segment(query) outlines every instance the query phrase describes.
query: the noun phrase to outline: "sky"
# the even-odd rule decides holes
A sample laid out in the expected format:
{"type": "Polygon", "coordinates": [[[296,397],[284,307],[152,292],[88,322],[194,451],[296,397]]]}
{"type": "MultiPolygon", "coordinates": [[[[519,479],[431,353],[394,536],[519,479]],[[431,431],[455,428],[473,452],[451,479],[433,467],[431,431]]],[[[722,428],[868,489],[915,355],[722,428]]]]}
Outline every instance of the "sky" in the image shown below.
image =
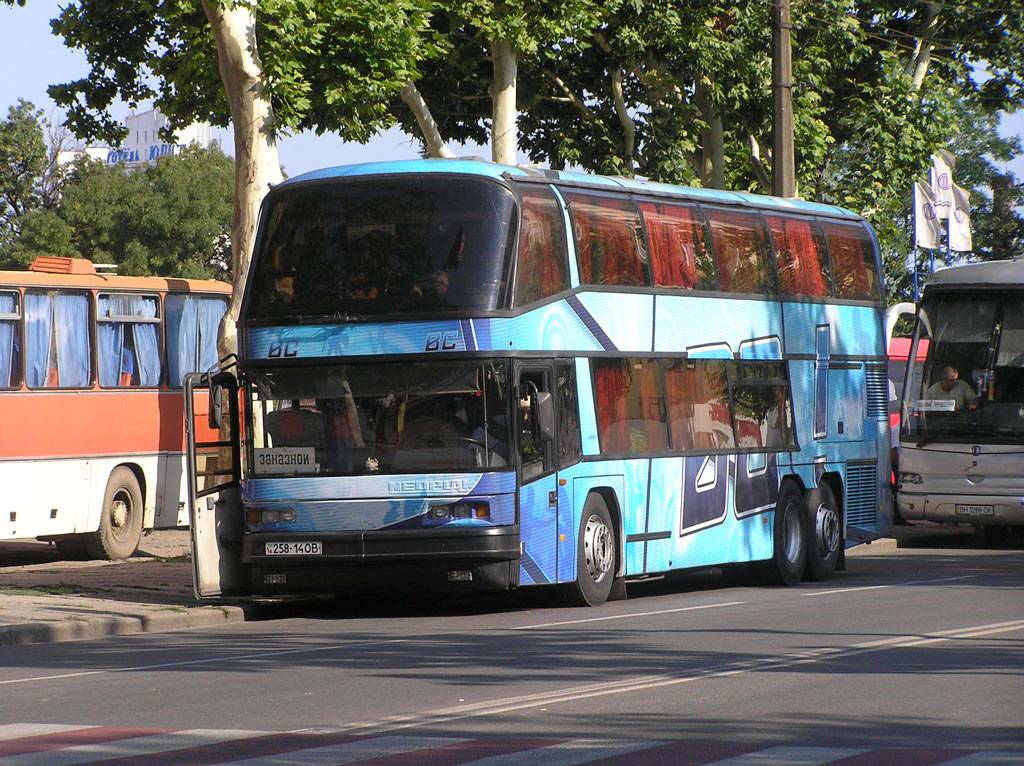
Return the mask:
{"type": "MultiPolygon", "coordinates": [[[[48,85],[80,79],[87,75],[89,68],[83,53],[66,48],[61,39],[53,35],[48,21],[59,14],[60,4],[57,0],[29,0],[24,8],[0,3],[0,115],[5,120],[9,109],[21,98],[33,103],[56,125],[65,117],[47,95],[48,85]]],[[[278,139],[279,161],[289,177],[319,168],[359,162],[393,159],[410,159],[419,157],[418,143],[396,129],[377,136],[367,145],[345,142],[335,135],[306,133],[278,139]]],[[[1004,135],[1024,135],[1024,110],[1004,119],[1000,129],[1004,135]]],[[[488,155],[489,151],[478,146],[452,147],[459,156],[488,155]]],[[[226,154],[233,154],[230,131],[215,130],[226,154]]],[[[1024,179],[1024,157],[1020,157],[1008,167],[1019,177],[1024,179]]],[[[112,110],[115,117],[122,120],[128,113],[128,107],[112,110]]]]}

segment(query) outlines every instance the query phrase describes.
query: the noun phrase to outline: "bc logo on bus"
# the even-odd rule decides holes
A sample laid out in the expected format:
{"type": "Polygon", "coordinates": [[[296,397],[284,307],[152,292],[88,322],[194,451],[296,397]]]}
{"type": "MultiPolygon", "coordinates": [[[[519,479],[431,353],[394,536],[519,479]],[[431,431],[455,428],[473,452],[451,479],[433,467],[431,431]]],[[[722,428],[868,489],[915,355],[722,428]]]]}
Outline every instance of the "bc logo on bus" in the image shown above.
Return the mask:
{"type": "Polygon", "coordinates": [[[270,342],[268,349],[267,358],[297,357],[298,352],[298,341],[284,341],[276,340],[270,342]]]}
{"type": "Polygon", "coordinates": [[[441,351],[448,351],[457,350],[461,334],[458,330],[442,332],[432,332],[427,334],[424,351],[428,352],[441,351]]]}

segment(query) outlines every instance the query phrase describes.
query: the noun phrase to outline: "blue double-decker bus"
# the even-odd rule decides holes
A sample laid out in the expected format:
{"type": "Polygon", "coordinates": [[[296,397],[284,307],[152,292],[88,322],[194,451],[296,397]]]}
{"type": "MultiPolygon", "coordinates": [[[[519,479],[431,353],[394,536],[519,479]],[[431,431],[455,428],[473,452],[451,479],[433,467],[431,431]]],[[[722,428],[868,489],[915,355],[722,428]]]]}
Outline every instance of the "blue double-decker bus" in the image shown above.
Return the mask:
{"type": "Polygon", "coordinates": [[[426,160],[336,167],[306,174],[276,186],[266,197],[238,324],[239,356],[190,382],[190,391],[209,385],[232,437],[192,445],[193,527],[197,595],[492,590],[560,583],[571,601],[591,606],[622,595],[630,578],[715,566],[779,584],[826,579],[844,564],[844,548],[886,534],[890,518],[887,363],[878,246],[869,224],[846,210],[807,202],[470,161],[426,160]]]}

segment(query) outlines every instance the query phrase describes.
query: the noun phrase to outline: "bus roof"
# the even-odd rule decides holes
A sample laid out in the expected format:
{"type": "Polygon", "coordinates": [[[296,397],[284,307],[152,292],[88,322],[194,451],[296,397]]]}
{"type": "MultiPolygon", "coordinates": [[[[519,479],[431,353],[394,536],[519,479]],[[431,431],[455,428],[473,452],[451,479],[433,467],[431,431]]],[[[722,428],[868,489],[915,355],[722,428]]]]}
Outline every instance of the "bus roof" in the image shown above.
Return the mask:
{"type": "Polygon", "coordinates": [[[510,177],[525,180],[531,178],[549,179],[575,185],[604,186],[626,190],[641,194],[646,193],[658,195],[669,194],[706,202],[738,203],[808,214],[812,213],[846,217],[860,217],[851,211],[837,206],[754,194],[674,185],[633,178],[601,176],[578,172],[549,170],[530,167],[502,165],[475,159],[424,159],[374,162],[331,167],[308,172],[287,180],[284,184],[298,183],[335,178],[390,174],[447,173],[474,175],[496,179],[510,177]]]}
{"type": "Polygon", "coordinates": [[[925,290],[950,286],[960,287],[965,286],[991,287],[1024,286],[1024,260],[1013,259],[969,264],[939,269],[928,278],[925,290]]]}
{"type": "Polygon", "coordinates": [[[107,290],[202,292],[230,293],[232,288],[230,284],[221,281],[177,278],[124,276],[113,274],[97,273],[94,264],[84,258],[37,258],[28,271],[0,271],[0,287],[41,287],[107,290]]]}

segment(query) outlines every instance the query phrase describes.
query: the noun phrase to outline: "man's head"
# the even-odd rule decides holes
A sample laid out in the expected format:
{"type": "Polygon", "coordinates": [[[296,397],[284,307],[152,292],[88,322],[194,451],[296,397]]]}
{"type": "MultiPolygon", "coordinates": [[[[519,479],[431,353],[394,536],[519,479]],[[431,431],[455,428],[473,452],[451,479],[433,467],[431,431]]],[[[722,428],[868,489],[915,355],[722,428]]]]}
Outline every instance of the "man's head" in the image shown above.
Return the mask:
{"type": "Polygon", "coordinates": [[[943,370],[943,374],[940,380],[940,384],[943,390],[947,391],[951,391],[955,385],[958,379],[958,370],[952,366],[946,366],[943,370]]]}

